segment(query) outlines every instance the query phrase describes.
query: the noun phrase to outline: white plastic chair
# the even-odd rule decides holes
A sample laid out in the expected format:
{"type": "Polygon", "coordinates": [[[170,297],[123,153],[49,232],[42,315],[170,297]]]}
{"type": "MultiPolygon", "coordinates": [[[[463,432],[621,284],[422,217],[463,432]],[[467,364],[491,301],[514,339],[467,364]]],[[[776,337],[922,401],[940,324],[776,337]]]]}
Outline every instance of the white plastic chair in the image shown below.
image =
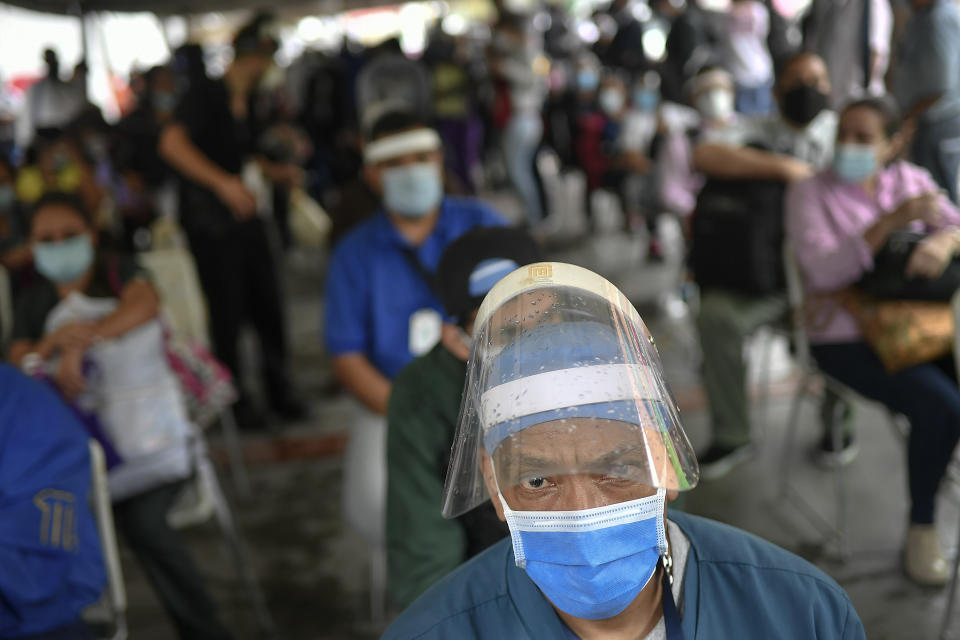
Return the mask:
{"type": "MultiPolygon", "coordinates": [[[[950,625],[956,605],[958,586],[960,582],[960,523],[958,523],[958,530],[957,547],[954,554],[951,579],[949,584],[946,609],[944,615],[940,636],[941,640],[949,640],[950,625]]],[[[953,296],[951,303],[953,314],[955,335],[953,352],[957,371],[960,372],[960,291],[953,296]]],[[[956,457],[953,464],[957,464],[956,457]]]]}
{"type": "Polygon", "coordinates": [[[386,613],[386,588],[387,568],[386,545],[386,441],[387,425],[384,417],[375,415],[363,408],[358,408],[344,456],[344,473],[342,500],[345,522],[368,543],[370,550],[370,603],[371,621],[376,624],[382,623],[386,613]]]}
{"type": "MultiPolygon", "coordinates": [[[[94,440],[89,440],[92,483],[92,502],[108,580],[106,596],[106,603],[108,622],[112,633],[103,640],[126,640],[128,633],[126,618],[127,600],[113,518],[112,504],[108,487],[105,455],[100,445],[94,440]]],[[[97,615],[100,611],[95,611],[93,615],[97,615]]]]}
{"type": "MultiPolygon", "coordinates": [[[[183,247],[171,246],[140,253],[139,260],[149,272],[161,298],[164,311],[178,333],[204,345],[209,345],[207,308],[192,255],[183,247]]],[[[234,485],[239,496],[245,497],[250,494],[250,486],[235,418],[230,408],[221,411],[220,421],[234,485]]]]}
{"type": "Polygon", "coordinates": [[[8,272],[4,266],[0,265],[0,354],[5,354],[12,334],[14,313],[13,311],[12,292],[10,280],[8,272]]]}
{"type": "MultiPolygon", "coordinates": [[[[785,244],[784,255],[788,301],[791,315],[792,337],[796,352],[795,357],[801,376],[791,407],[778,472],[780,478],[779,497],[781,501],[791,500],[814,526],[827,536],[826,542],[836,542],[840,560],[847,557],[846,531],[847,509],[847,493],[843,465],[837,465],[833,470],[835,483],[836,511],[833,524],[819,513],[790,483],[790,474],[794,465],[793,457],[803,400],[813,397],[811,386],[817,381],[840,397],[851,403],[879,404],[860,395],[845,385],[820,370],[810,352],[810,345],[804,322],[804,292],[802,278],[791,248],[785,244]]],[[[831,428],[831,437],[835,451],[842,448],[842,426],[835,420],[831,428]]],[[[905,430],[896,414],[888,411],[891,426],[900,441],[905,440],[905,430]]]]}

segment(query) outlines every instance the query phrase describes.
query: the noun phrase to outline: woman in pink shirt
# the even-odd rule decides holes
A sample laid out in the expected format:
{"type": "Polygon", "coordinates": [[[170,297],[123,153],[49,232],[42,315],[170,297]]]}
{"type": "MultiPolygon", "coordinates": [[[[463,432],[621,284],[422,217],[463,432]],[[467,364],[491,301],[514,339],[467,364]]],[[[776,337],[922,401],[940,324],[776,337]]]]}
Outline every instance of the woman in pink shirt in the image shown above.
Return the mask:
{"type": "Polygon", "coordinates": [[[930,234],[908,260],[907,274],[932,278],[939,275],[960,248],[960,211],[942,195],[928,172],[904,161],[892,161],[904,142],[896,132],[898,121],[893,109],[883,100],[871,99],[851,103],[841,114],[833,166],[815,177],[792,185],[786,196],[787,233],[803,276],[808,299],[819,302],[808,329],[814,357],[822,371],[864,396],[880,402],[909,419],[911,428],[908,450],[908,465],[911,511],[904,552],[904,569],[910,578],[923,585],[941,586],[948,581],[948,572],[934,524],[934,498],[960,436],[960,393],[951,361],[921,364],[890,375],[862,338],[854,320],[830,295],[854,284],[873,269],[873,258],[893,231],[906,227],[930,234]]]}

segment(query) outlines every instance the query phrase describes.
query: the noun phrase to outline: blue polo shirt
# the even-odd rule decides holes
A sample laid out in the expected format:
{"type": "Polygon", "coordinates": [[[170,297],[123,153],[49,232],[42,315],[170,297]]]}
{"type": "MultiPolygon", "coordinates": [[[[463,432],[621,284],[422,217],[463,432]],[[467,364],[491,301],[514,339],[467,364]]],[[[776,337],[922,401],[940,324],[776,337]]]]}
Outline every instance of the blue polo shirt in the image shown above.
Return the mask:
{"type": "Polygon", "coordinates": [[[53,631],[77,623],[82,610],[101,596],[106,581],[95,520],[88,503],[91,481],[88,435],[82,426],[51,389],[7,365],[0,364],[0,638],[11,638],[53,631]]]}
{"type": "Polygon", "coordinates": [[[432,309],[443,315],[443,304],[405,252],[413,250],[425,270],[434,274],[445,248],[453,241],[474,227],[506,225],[505,220],[488,205],[473,199],[444,197],[436,225],[421,246],[414,248],[401,236],[383,211],[358,226],[340,241],[332,255],[326,286],[324,329],[326,347],[331,356],[358,353],[365,355],[380,372],[391,379],[415,357],[410,350],[410,317],[419,310],[432,309]]]}

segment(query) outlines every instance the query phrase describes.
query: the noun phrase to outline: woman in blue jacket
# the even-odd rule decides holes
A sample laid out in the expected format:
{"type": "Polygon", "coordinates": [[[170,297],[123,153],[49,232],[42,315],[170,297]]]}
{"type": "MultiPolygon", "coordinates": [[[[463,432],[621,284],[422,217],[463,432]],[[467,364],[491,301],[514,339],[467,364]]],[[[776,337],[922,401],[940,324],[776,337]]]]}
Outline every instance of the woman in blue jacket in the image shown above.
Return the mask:
{"type": "Polygon", "coordinates": [[[700,472],[666,384],[653,340],[633,306],[615,287],[596,274],[568,264],[543,263],[521,268],[500,281],[488,294],[475,322],[474,343],[444,497],[443,514],[452,518],[491,497],[494,508],[510,529],[511,537],[474,558],[431,588],[389,628],[384,638],[555,638],[559,640],[599,638],[800,638],[858,639],[866,636],[849,598],[833,580],[803,560],[744,532],[693,516],[666,513],[666,501],[695,486],[700,472]]]}

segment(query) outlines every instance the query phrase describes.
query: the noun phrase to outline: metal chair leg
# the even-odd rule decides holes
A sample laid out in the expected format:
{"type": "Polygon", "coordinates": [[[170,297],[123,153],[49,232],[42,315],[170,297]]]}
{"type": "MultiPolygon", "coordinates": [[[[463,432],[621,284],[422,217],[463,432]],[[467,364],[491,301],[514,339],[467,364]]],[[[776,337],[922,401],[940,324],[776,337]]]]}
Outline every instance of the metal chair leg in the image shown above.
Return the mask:
{"type": "Polygon", "coordinates": [[[371,550],[371,582],[370,586],[371,606],[371,619],[374,624],[381,625],[385,619],[386,613],[386,597],[387,559],[385,547],[380,546],[371,550]]]}
{"type": "Polygon", "coordinates": [[[276,632],[276,627],[268,608],[255,571],[252,566],[249,553],[231,511],[214,470],[208,460],[198,465],[198,473],[204,474],[204,479],[214,498],[215,512],[218,525],[227,542],[238,573],[246,588],[257,619],[260,630],[265,637],[272,637],[276,632]]]}
{"type": "Polygon", "coordinates": [[[783,448],[781,453],[779,497],[781,501],[785,500],[789,491],[790,474],[793,464],[791,460],[791,455],[795,448],[797,432],[802,404],[809,380],[809,376],[804,374],[798,384],[791,407],[783,448]]]}
{"type": "Polygon", "coordinates": [[[220,412],[220,421],[229,462],[233,483],[239,497],[246,498],[250,495],[251,489],[235,417],[232,408],[228,407],[220,412]]]}

